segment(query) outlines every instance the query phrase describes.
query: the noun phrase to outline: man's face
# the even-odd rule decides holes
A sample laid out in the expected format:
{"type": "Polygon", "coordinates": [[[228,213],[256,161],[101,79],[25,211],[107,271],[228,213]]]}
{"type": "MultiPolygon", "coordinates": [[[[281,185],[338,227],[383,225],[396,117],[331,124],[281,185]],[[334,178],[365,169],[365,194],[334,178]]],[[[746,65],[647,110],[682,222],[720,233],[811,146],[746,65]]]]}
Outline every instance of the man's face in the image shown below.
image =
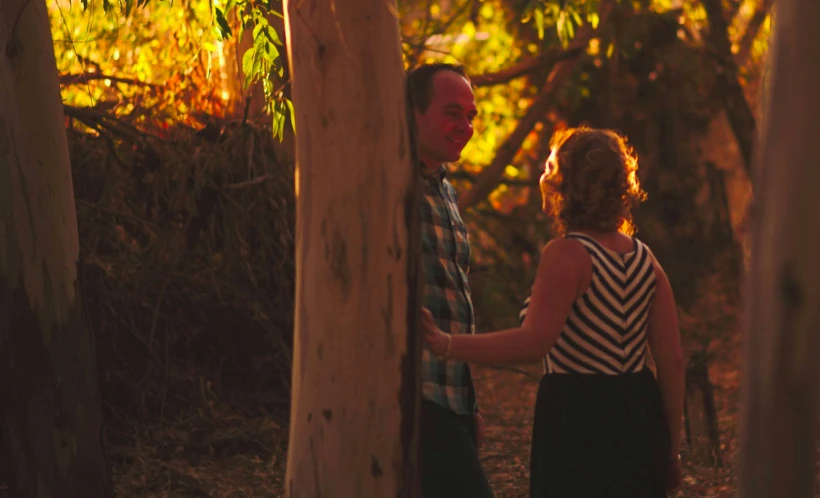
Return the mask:
{"type": "Polygon", "coordinates": [[[437,166],[445,162],[453,162],[458,160],[464,147],[473,135],[473,120],[477,113],[474,95],[467,79],[460,75],[448,70],[441,70],[433,76],[433,92],[430,104],[425,112],[421,113],[418,109],[414,110],[418,134],[417,139],[419,159],[428,166],[437,166]]]}

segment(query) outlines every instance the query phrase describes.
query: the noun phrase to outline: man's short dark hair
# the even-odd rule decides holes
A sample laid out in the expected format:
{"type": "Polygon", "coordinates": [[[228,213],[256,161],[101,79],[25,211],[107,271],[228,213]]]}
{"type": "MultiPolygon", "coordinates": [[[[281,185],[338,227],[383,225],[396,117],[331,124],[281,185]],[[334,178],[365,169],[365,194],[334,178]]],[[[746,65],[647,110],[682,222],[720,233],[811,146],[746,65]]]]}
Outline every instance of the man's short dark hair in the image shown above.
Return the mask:
{"type": "Polygon", "coordinates": [[[429,63],[418,66],[410,71],[407,76],[407,92],[408,102],[413,110],[413,107],[423,113],[428,109],[433,97],[433,81],[435,74],[441,71],[450,71],[469,79],[463,66],[459,64],[455,64],[440,62],[429,63]]]}

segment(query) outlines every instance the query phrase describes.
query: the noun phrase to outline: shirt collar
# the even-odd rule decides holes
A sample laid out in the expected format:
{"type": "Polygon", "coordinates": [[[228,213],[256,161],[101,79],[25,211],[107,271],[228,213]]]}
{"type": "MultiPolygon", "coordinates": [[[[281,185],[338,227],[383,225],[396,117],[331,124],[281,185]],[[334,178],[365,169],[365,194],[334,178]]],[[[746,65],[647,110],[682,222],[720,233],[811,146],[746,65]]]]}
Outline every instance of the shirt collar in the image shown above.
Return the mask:
{"type": "Polygon", "coordinates": [[[436,182],[442,182],[446,178],[447,174],[447,170],[443,164],[442,164],[436,172],[429,176],[422,177],[431,183],[436,182]]]}

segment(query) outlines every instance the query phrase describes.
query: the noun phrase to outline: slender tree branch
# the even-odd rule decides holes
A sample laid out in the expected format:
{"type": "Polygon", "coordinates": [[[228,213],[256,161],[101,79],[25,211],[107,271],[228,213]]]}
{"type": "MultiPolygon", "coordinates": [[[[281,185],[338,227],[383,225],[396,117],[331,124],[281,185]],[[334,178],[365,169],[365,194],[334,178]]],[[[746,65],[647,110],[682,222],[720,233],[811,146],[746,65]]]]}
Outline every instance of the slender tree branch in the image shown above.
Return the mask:
{"type": "MultiPolygon", "coordinates": [[[[543,120],[552,102],[553,93],[570,77],[583,50],[577,56],[562,61],[555,64],[538,96],[526,113],[519,121],[515,129],[507,138],[497,152],[492,162],[484,169],[471,189],[462,194],[459,199],[460,209],[465,210],[473,206],[489,195],[496,186],[503,175],[504,170],[513,158],[523,142],[538,121],[543,120]]],[[[602,0],[599,7],[599,24],[597,29],[593,29],[589,24],[584,25],[579,31],[576,37],[570,44],[569,50],[585,49],[591,38],[603,27],[614,8],[614,0],[602,0]]]]}
{"type": "Polygon", "coordinates": [[[134,126],[103,111],[98,108],[90,107],[76,107],[65,104],[63,106],[64,115],[75,119],[100,132],[104,129],[132,142],[136,142],[141,140],[145,137],[162,138],[148,132],[139,130],[134,126]]]}
{"type": "Polygon", "coordinates": [[[731,45],[728,34],[728,27],[721,4],[721,0],[702,0],[702,4],[707,14],[709,29],[707,41],[718,62],[719,77],[716,89],[721,95],[726,113],[741,152],[747,173],[751,174],[752,150],[756,133],[756,121],[738,78],[739,73],[738,66],[731,51],[731,45]]]}
{"type": "Polygon", "coordinates": [[[252,179],[231,184],[225,185],[225,188],[229,190],[237,190],[252,186],[258,185],[270,180],[275,180],[279,177],[274,174],[264,174],[252,179]]]}
{"type": "Polygon", "coordinates": [[[508,68],[494,73],[472,76],[471,80],[474,85],[478,87],[483,87],[501,84],[551,66],[561,61],[575,58],[582,54],[586,47],[575,47],[570,49],[564,50],[555,47],[535,57],[528,59],[508,68]]]}
{"type": "Polygon", "coordinates": [[[60,85],[84,84],[88,81],[95,80],[108,80],[115,82],[133,85],[144,86],[157,89],[158,85],[141,81],[135,79],[113,76],[97,73],[81,73],[77,74],[71,74],[61,75],[59,78],[60,85]]]}
{"type": "Polygon", "coordinates": [[[761,0],[760,4],[750,20],[742,37],[738,43],[739,49],[736,55],[736,59],[739,65],[743,65],[749,57],[754,42],[758,35],[763,24],[768,16],[774,2],[774,0],[761,0]]]}
{"type": "Polygon", "coordinates": [[[429,50],[427,46],[427,41],[433,34],[444,33],[452,26],[455,21],[468,12],[469,8],[472,4],[472,0],[466,0],[448,17],[446,21],[437,26],[428,33],[431,17],[430,8],[433,3],[432,1],[428,2],[426,18],[424,26],[420,35],[420,40],[416,43],[411,45],[411,52],[408,56],[408,60],[411,68],[415,66],[423,54],[425,50],[429,50]]]}
{"type": "MultiPolygon", "coordinates": [[[[498,183],[499,185],[503,185],[519,187],[538,187],[538,179],[531,180],[501,179],[498,183]]],[[[463,171],[457,171],[448,173],[448,178],[452,179],[465,180],[473,184],[475,184],[478,180],[476,176],[463,171]]]]}
{"type": "Polygon", "coordinates": [[[743,0],[728,0],[728,6],[726,14],[727,14],[727,18],[732,19],[736,16],[740,9],[743,0]]]}

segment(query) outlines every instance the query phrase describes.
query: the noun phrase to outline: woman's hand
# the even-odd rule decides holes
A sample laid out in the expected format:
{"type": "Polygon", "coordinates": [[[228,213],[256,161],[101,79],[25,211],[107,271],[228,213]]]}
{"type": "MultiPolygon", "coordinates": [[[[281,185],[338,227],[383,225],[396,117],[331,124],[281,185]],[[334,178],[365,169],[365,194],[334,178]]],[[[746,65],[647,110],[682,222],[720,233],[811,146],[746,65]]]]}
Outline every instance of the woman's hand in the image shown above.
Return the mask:
{"type": "Polygon", "coordinates": [[[448,351],[451,337],[443,332],[438,328],[430,311],[426,308],[422,308],[421,313],[422,339],[428,346],[435,355],[440,357],[445,355],[448,351]]]}

